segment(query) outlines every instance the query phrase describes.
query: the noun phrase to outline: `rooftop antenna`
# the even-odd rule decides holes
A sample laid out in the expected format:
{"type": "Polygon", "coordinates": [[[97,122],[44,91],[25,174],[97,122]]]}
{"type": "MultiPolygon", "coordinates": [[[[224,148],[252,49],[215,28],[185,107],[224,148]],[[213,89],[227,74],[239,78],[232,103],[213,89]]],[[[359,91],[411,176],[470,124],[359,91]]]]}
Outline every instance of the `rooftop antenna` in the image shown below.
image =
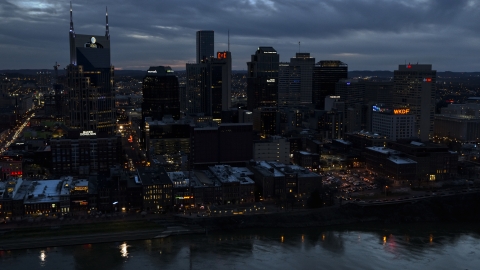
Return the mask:
{"type": "Polygon", "coordinates": [[[108,9],[106,6],[106,31],[105,35],[107,39],[108,41],[110,37],[109,32],[108,16],[108,9]]]}
{"type": "Polygon", "coordinates": [[[300,41],[298,42],[299,48],[299,54],[301,51],[301,45],[300,41]]]}
{"type": "Polygon", "coordinates": [[[227,33],[228,35],[228,50],[226,51],[230,52],[230,43],[229,32],[229,28],[227,33]]]}
{"type": "Polygon", "coordinates": [[[70,0],[70,33],[74,35],[73,17],[73,14],[72,3],[70,0]]]}
{"type": "Polygon", "coordinates": [[[58,67],[60,67],[60,65],[56,62],[54,66],[52,67],[54,67],[55,75],[55,80],[59,79],[58,78],[58,67]]]}

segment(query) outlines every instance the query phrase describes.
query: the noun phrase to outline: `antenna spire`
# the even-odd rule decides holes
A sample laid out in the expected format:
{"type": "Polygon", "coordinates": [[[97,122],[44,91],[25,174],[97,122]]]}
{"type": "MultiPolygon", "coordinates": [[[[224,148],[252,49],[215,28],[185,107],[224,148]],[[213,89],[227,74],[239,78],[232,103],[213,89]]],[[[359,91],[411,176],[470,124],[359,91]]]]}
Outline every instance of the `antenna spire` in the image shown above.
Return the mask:
{"type": "Polygon", "coordinates": [[[109,30],[108,17],[108,7],[106,7],[106,31],[105,35],[107,38],[108,41],[110,38],[109,30]]]}
{"type": "Polygon", "coordinates": [[[229,28],[227,34],[228,32],[228,52],[230,52],[230,41],[229,32],[229,28]]]}
{"type": "Polygon", "coordinates": [[[299,48],[299,54],[301,51],[301,46],[300,41],[298,42],[299,48]]]}
{"type": "Polygon", "coordinates": [[[73,18],[73,14],[72,3],[70,0],[70,33],[74,34],[73,18]]]}

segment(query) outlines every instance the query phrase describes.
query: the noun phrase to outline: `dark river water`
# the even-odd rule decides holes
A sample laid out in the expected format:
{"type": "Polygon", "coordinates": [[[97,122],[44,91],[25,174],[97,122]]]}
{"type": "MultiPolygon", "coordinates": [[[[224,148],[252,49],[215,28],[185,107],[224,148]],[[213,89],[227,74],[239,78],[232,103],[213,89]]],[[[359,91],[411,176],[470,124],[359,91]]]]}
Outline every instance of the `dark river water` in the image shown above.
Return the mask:
{"type": "Polygon", "coordinates": [[[188,235],[149,240],[84,245],[38,249],[17,250],[0,253],[0,270],[15,269],[103,269],[170,269],[174,270],[185,269],[367,269],[480,269],[480,224],[406,224],[404,225],[372,225],[298,229],[267,229],[245,230],[230,232],[213,232],[206,235],[188,235]]]}

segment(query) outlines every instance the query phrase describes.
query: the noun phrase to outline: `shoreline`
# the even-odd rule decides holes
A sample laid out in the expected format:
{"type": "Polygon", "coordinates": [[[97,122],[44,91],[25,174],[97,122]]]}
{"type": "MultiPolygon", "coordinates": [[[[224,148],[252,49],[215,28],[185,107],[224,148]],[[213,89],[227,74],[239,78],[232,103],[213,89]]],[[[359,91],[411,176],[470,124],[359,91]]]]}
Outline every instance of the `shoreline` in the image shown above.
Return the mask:
{"type": "MultiPolygon", "coordinates": [[[[135,231],[107,232],[92,234],[77,235],[56,237],[44,237],[32,238],[18,237],[4,241],[0,239],[0,251],[35,248],[78,245],[86,244],[153,239],[157,236],[167,235],[203,234],[213,231],[233,231],[243,229],[281,228],[306,228],[336,226],[374,223],[375,224],[411,224],[427,222],[445,223],[450,222],[480,222],[480,197],[475,194],[446,198],[434,198],[420,202],[392,205],[364,206],[353,204],[348,204],[337,207],[329,207],[299,211],[273,212],[250,215],[217,216],[203,217],[194,217],[178,215],[163,227],[135,231]]],[[[155,219],[149,222],[157,222],[155,219]]]]}

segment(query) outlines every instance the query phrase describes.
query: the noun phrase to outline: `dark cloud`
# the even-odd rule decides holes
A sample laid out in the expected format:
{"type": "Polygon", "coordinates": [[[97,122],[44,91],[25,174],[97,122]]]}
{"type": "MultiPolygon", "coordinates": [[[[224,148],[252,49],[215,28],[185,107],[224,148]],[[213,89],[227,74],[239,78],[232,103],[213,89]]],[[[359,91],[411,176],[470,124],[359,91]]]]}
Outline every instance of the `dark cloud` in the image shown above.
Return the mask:
{"type": "MultiPolygon", "coordinates": [[[[349,64],[351,70],[382,69],[392,70],[405,61],[412,62],[431,63],[437,70],[480,71],[479,53],[480,37],[477,30],[480,23],[480,3],[475,0],[297,0],[211,0],[207,1],[189,0],[78,0],[73,2],[75,32],[103,36],[105,29],[105,6],[108,6],[112,49],[112,64],[122,69],[145,69],[151,65],[170,65],[178,69],[184,69],[184,63],[195,60],[195,31],[204,29],[215,30],[216,50],[227,50],[227,32],[229,30],[234,69],[246,69],[246,63],[258,46],[272,46],[280,53],[282,61],[288,61],[299,49],[297,42],[301,41],[301,51],[308,52],[318,60],[327,59],[339,59],[349,64]]],[[[35,68],[49,68],[56,60],[63,65],[68,64],[69,3],[65,1],[45,0],[0,0],[0,69],[35,68]]]]}

